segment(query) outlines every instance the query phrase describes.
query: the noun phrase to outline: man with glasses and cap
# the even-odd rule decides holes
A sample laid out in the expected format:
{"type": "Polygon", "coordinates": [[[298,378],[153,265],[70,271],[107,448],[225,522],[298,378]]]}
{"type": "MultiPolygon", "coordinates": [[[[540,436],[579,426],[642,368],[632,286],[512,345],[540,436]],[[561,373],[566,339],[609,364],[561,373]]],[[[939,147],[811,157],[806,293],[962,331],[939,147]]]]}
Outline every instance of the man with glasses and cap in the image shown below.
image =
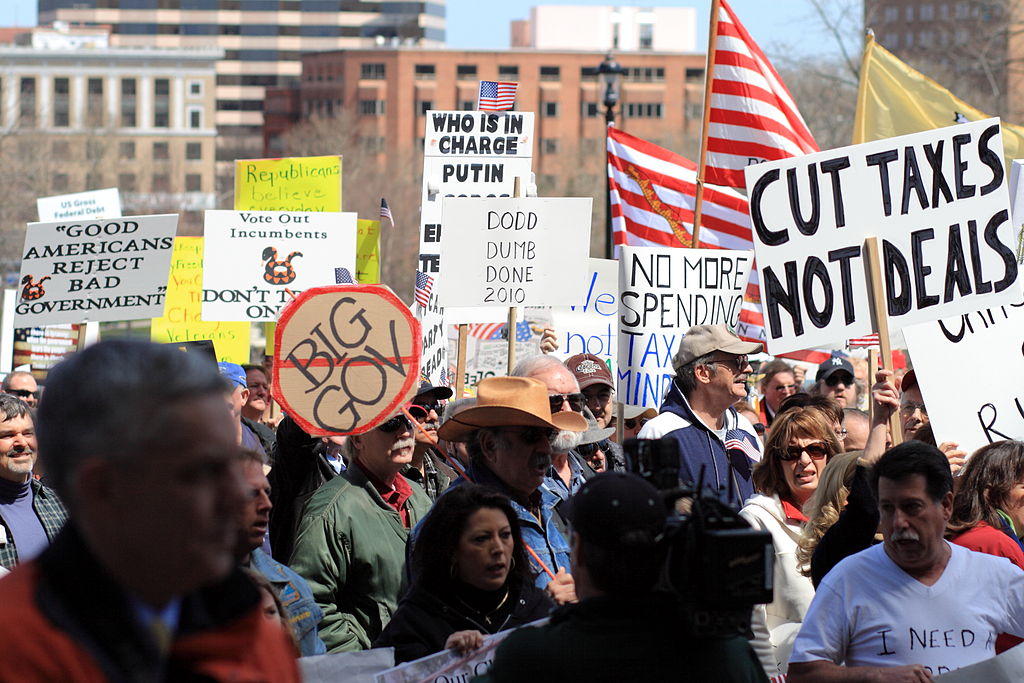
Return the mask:
{"type": "Polygon", "coordinates": [[[835,400],[841,408],[856,407],[856,397],[857,389],[855,383],[854,369],[851,363],[842,356],[835,355],[819,365],[815,379],[816,383],[812,391],[814,394],[835,400]]]}
{"type": "MultiPolygon", "coordinates": [[[[547,388],[541,380],[525,377],[491,377],[478,383],[476,404],[448,418],[439,431],[440,438],[450,441],[467,441],[471,462],[467,475],[472,482],[490,487],[510,497],[519,519],[523,541],[537,554],[533,559],[537,586],[546,587],[557,602],[574,601],[575,595],[572,577],[566,572],[569,565],[569,547],[566,538],[557,528],[554,508],[559,499],[543,485],[551,462],[554,443],[562,432],[579,433],[587,429],[587,421],[576,411],[553,411],[547,388]]],[[[460,477],[452,486],[457,486],[466,480],[460,477]]]]}
{"type": "Polygon", "coordinates": [[[36,407],[38,395],[38,385],[36,379],[31,373],[22,371],[15,371],[8,374],[3,380],[1,385],[3,393],[9,394],[18,397],[32,408],[36,407]]]}
{"type": "Polygon", "coordinates": [[[407,478],[418,483],[432,500],[436,500],[438,496],[446,490],[454,476],[454,471],[446,464],[436,445],[439,420],[444,408],[444,402],[452,397],[454,391],[444,386],[434,386],[427,380],[420,382],[419,393],[412,399],[412,404],[422,409],[426,416],[422,420],[418,420],[423,430],[416,428],[413,435],[416,442],[411,463],[401,471],[407,478]]]}
{"type": "MultiPolygon", "coordinates": [[[[396,610],[401,588],[406,545],[410,529],[429,511],[431,502],[421,488],[410,484],[399,472],[412,461],[415,444],[412,423],[401,413],[366,433],[349,436],[344,445],[348,468],[318,489],[307,502],[298,529],[289,565],[309,582],[316,602],[324,614],[318,633],[330,653],[368,649],[396,610]]],[[[413,406],[409,410],[418,421],[426,418],[422,411],[413,406]]]]}
{"type": "Polygon", "coordinates": [[[753,426],[733,408],[733,404],[746,396],[746,380],[752,370],[746,355],[761,352],[762,344],[743,341],[723,325],[692,326],[686,333],[673,360],[676,375],[661,407],[660,414],[645,425],[638,435],[643,439],[671,438],[677,442],[680,459],[680,481],[686,483],[702,482],[718,492],[722,501],[738,510],[754,492],[752,479],[753,463],[762,456],[753,426]]]}

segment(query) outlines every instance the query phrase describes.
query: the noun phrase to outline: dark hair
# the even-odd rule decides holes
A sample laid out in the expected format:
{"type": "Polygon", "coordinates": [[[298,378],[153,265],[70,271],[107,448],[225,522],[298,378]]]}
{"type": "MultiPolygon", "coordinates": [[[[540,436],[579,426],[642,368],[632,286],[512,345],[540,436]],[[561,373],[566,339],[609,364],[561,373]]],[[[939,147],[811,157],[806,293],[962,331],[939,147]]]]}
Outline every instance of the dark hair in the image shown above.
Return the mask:
{"type": "Polygon", "coordinates": [[[782,401],[775,419],[782,415],[786,410],[794,408],[813,408],[822,412],[830,419],[837,423],[842,424],[844,416],[843,409],[836,400],[827,397],[812,395],[804,392],[800,392],[788,397],[782,401]]]}
{"type": "Polygon", "coordinates": [[[764,449],[764,456],[755,464],[752,479],[756,490],[767,495],[777,495],[781,498],[785,498],[791,493],[783,471],[782,452],[796,438],[813,438],[822,441],[829,451],[829,458],[843,451],[833,428],[822,411],[812,407],[791,407],[784,411],[780,411],[773,422],[764,449]]]}
{"type": "Polygon", "coordinates": [[[932,446],[937,446],[937,445],[933,430],[930,422],[927,424],[923,425],[916,430],[912,439],[918,441],[925,443],[932,446]]]}
{"type": "Polygon", "coordinates": [[[947,536],[952,537],[975,527],[979,522],[985,522],[997,529],[1002,528],[998,511],[1006,508],[1009,493],[1015,485],[1024,481],[1024,442],[1012,440],[1003,440],[981,447],[969,458],[959,477],[958,488],[954,498],[952,514],[947,526],[947,536]]]}
{"type": "Polygon", "coordinates": [[[244,372],[255,370],[260,372],[270,381],[270,374],[268,370],[262,365],[252,364],[243,364],[241,366],[244,372]]]}
{"type": "Polygon", "coordinates": [[[952,492],[953,482],[949,462],[944,454],[935,447],[916,440],[910,440],[888,450],[878,461],[872,469],[871,480],[872,488],[877,499],[879,479],[883,477],[893,481],[901,481],[913,475],[922,475],[926,481],[926,490],[934,502],[940,502],[948,492],[952,492]]]}
{"type": "Polygon", "coordinates": [[[621,534],[612,548],[587,539],[583,534],[579,535],[586,570],[593,584],[602,592],[612,595],[633,595],[645,593],[653,588],[659,577],[666,556],[667,546],[651,535],[649,530],[635,529],[621,534]]]}
{"type": "Polygon", "coordinates": [[[466,482],[450,490],[439,498],[424,521],[415,542],[411,558],[414,581],[428,590],[439,595],[449,594],[454,581],[453,564],[460,537],[464,531],[471,515],[483,508],[490,508],[502,511],[508,520],[514,542],[512,556],[515,565],[510,569],[508,580],[515,586],[533,582],[531,567],[522,538],[519,519],[508,497],[488,488],[466,482]]]}
{"type": "Polygon", "coordinates": [[[2,415],[2,421],[8,421],[17,417],[28,416],[32,415],[30,406],[21,399],[13,395],[0,393],[0,415],[2,415]]]}
{"type": "Polygon", "coordinates": [[[675,369],[677,379],[680,389],[684,396],[689,397],[696,388],[697,382],[695,375],[696,368],[700,366],[709,366],[713,364],[711,360],[714,355],[715,351],[713,351],[696,358],[681,366],[675,369]]]}

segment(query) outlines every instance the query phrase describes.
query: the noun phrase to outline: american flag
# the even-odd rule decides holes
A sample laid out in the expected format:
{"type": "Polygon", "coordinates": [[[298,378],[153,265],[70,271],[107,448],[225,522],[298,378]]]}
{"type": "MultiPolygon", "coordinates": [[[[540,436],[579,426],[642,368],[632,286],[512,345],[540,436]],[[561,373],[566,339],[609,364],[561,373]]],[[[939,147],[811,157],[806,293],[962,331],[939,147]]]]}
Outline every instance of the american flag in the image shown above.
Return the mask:
{"type": "Polygon", "coordinates": [[[848,345],[850,348],[880,346],[878,333],[867,335],[862,337],[854,338],[848,340],[848,345]]]}
{"type": "Polygon", "coordinates": [[[414,296],[417,303],[425,308],[428,307],[430,295],[434,281],[432,277],[426,274],[421,271],[417,270],[415,280],[415,289],[414,296]]]}
{"type": "Polygon", "coordinates": [[[334,269],[335,273],[335,278],[336,284],[355,284],[351,273],[347,268],[341,267],[337,267],[334,269]]]}
{"type": "Polygon", "coordinates": [[[775,160],[817,152],[818,147],[781,78],[736,16],[725,0],[721,0],[718,21],[708,133],[705,181],[711,184],[743,188],[745,184],[743,169],[752,159],[775,160]]]}
{"type": "Polygon", "coordinates": [[[511,110],[514,105],[518,84],[514,82],[497,82],[484,80],[480,82],[478,105],[478,110],[485,111],[498,111],[511,110]]]}
{"type": "Polygon", "coordinates": [[[499,322],[495,323],[485,323],[471,324],[467,325],[467,334],[475,338],[485,340],[502,338],[501,333],[505,323],[499,322]]]}
{"type": "Polygon", "coordinates": [[[740,450],[746,454],[751,460],[758,461],[761,459],[762,455],[756,444],[749,441],[740,434],[747,434],[741,430],[728,430],[724,445],[727,450],[740,450]]]}
{"type": "MultiPolygon", "coordinates": [[[[692,225],[696,186],[696,165],[686,158],[641,139],[610,127],[608,131],[608,167],[614,241],[617,245],[687,247],[692,245],[692,225]]],[[[747,199],[734,189],[705,187],[699,247],[739,250],[753,250],[752,236],[747,199]]],[[[756,263],[752,266],[736,333],[745,339],[763,343],[765,336],[756,263]]]]}
{"type": "Polygon", "coordinates": [[[393,230],[395,226],[392,214],[386,199],[382,197],[381,200],[380,211],[379,215],[382,223],[385,218],[388,220],[393,230]]]}

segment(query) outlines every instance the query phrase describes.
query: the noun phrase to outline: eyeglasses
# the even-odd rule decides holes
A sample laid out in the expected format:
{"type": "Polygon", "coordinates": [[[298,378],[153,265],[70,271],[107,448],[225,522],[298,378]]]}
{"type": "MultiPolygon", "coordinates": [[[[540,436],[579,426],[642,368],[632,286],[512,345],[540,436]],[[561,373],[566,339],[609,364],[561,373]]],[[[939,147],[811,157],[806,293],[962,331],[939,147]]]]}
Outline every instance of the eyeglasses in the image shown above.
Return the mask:
{"type": "Polygon", "coordinates": [[[830,453],[824,443],[820,442],[816,442],[803,446],[789,446],[785,448],[778,448],[777,453],[780,460],[785,461],[792,461],[800,459],[805,451],[812,460],[819,460],[827,457],[830,453]]]}
{"type": "Polygon", "coordinates": [[[835,430],[834,430],[836,435],[841,439],[845,438],[848,433],[848,429],[841,427],[835,430]]]}
{"type": "Polygon", "coordinates": [[[826,385],[830,387],[835,387],[841,382],[846,386],[852,386],[854,382],[854,378],[847,373],[842,373],[836,372],[829,376],[825,381],[826,385]]]}
{"type": "Polygon", "coordinates": [[[522,441],[527,445],[531,446],[545,441],[549,444],[552,444],[558,436],[558,430],[540,427],[527,427],[521,428],[506,429],[506,431],[517,434],[522,441]]]}
{"type": "Polygon", "coordinates": [[[439,415],[443,410],[443,402],[435,401],[430,403],[420,402],[411,405],[422,408],[427,416],[432,410],[439,415]]]}
{"type": "Polygon", "coordinates": [[[707,364],[711,365],[723,364],[731,370],[734,370],[734,374],[740,374],[749,365],[748,355],[741,355],[733,358],[723,359],[713,359],[707,364]]]}
{"type": "Polygon", "coordinates": [[[646,419],[635,418],[631,419],[624,419],[624,425],[626,429],[631,430],[641,427],[649,420],[646,419]]]}
{"type": "Polygon", "coordinates": [[[569,403],[570,409],[576,412],[582,412],[585,401],[583,393],[573,393],[571,394],[550,394],[549,399],[551,412],[555,413],[560,411],[565,401],[569,403]]]}
{"type": "Polygon", "coordinates": [[[35,392],[27,390],[21,389],[11,389],[4,392],[24,399],[29,397],[38,398],[38,391],[35,392]]]}
{"type": "MultiPolygon", "coordinates": [[[[399,413],[378,426],[377,429],[385,433],[394,433],[399,431],[412,430],[413,426],[409,419],[403,413],[399,413]]],[[[413,404],[405,407],[417,422],[424,420],[428,414],[421,406],[413,404]]]]}
{"type": "Polygon", "coordinates": [[[582,444],[577,446],[576,450],[579,455],[587,459],[599,450],[603,451],[607,451],[609,447],[609,439],[604,439],[598,442],[587,444],[582,444]]]}
{"type": "Polygon", "coordinates": [[[788,385],[779,385],[774,388],[774,391],[782,393],[787,393],[795,392],[798,386],[794,384],[788,385]]]}
{"type": "Polygon", "coordinates": [[[911,401],[904,401],[901,405],[899,410],[901,415],[905,416],[909,416],[918,410],[924,415],[927,416],[927,409],[924,403],[911,401]]]}

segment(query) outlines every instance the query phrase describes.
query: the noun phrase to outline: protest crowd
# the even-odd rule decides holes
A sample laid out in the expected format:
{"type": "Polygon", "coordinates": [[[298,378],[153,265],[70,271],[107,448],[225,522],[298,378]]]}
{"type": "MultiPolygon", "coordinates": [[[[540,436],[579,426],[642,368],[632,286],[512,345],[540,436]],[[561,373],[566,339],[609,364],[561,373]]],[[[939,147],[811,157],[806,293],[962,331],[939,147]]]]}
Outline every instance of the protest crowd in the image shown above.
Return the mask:
{"type": "MultiPolygon", "coordinates": [[[[376,683],[492,681],[924,682],[970,672],[972,681],[1024,680],[1024,481],[1024,416],[1018,386],[1024,374],[1024,238],[1012,226],[1024,224],[1024,161],[1015,159],[1016,128],[979,114],[868,39],[863,78],[887,70],[901,97],[947,98],[959,117],[909,125],[858,133],[853,146],[820,152],[781,80],[724,0],[714,0],[708,77],[718,93],[759,101],[738,119],[728,96],[709,102],[699,164],[608,126],[609,259],[590,259],[591,199],[529,196],[533,113],[514,111],[515,83],[482,81],[476,112],[426,112],[420,259],[410,302],[380,282],[381,230],[400,230],[383,198],[379,222],[341,211],[341,159],[337,156],[244,160],[233,210],[207,210],[203,238],[176,238],[176,216],[96,216],[73,226],[44,217],[26,230],[21,294],[0,329],[76,325],[78,339],[52,366],[11,368],[0,385],[0,681],[363,681],[376,683]],[[79,255],[137,251],[132,268],[85,287],[79,255]],[[489,160],[493,194],[462,183],[450,167],[439,186],[429,168],[489,160]],[[151,339],[89,338],[91,323],[149,319],[151,339]],[[285,202],[292,191],[323,196],[326,210],[308,213],[285,202]],[[247,182],[277,183],[273,207],[246,201],[268,195],[247,182]],[[455,130],[465,137],[456,151],[442,136],[455,130]]],[[[860,121],[887,95],[862,83],[860,121]]]]}

